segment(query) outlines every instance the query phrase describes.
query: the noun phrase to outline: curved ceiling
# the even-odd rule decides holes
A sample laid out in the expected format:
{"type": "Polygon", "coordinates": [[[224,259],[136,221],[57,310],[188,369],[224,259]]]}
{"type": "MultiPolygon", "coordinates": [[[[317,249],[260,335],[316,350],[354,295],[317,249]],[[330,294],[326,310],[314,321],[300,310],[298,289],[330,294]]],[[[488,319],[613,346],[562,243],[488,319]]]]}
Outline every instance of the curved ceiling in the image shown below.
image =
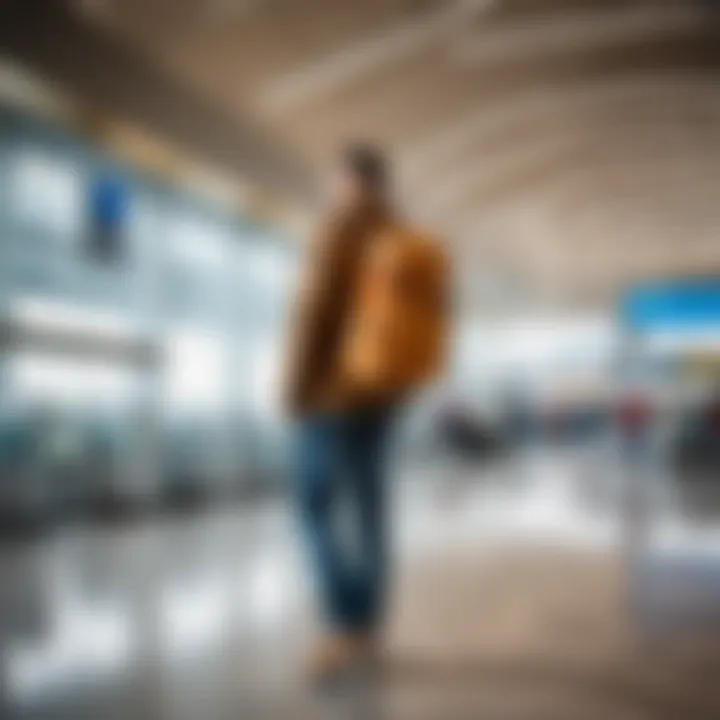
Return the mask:
{"type": "Polygon", "coordinates": [[[529,280],[538,301],[585,298],[589,303],[610,297],[618,286],[639,275],[720,267],[720,241],[710,242],[720,226],[720,137],[720,36],[714,3],[703,0],[310,0],[67,0],[73,5],[225,110],[260,121],[312,169],[322,168],[347,137],[372,138],[388,148],[399,161],[403,203],[455,243],[470,283],[502,257],[502,266],[529,280]]]}

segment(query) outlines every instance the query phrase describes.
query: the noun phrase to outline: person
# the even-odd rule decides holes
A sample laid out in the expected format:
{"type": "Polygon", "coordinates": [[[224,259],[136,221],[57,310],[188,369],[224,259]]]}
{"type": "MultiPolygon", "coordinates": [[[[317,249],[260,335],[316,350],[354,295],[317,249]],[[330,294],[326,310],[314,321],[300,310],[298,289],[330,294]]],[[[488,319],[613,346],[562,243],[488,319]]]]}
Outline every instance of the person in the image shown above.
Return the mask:
{"type": "Polygon", "coordinates": [[[395,219],[389,198],[388,166],[379,150],[363,144],[353,144],[342,151],[330,188],[330,209],[311,250],[309,266],[295,307],[296,314],[290,347],[285,398],[287,410],[297,422],[297,448],[294,484],[300,515],[313,557],[326,634],[309,664],[311,679],[322,681],[377,656],[387,597],[388,563],[386,462],[389,434],[402,399],[378,392],[360,392],[344,384],[338,368],[341,339],[350,311],[352,293],[365,246],[395,219]],[[341,506],[349,510],[356,541],[349,548],[347,527],[337,528],[341,506]]]}

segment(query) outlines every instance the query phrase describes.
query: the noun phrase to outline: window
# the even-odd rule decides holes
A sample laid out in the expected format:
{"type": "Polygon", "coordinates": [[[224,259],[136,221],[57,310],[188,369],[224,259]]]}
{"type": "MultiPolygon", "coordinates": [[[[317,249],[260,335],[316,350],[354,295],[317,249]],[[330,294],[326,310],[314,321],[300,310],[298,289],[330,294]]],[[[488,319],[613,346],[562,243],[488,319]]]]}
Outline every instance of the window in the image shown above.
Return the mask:
{"type": "Polygon", "coordinates": [[[36,228],[47,231],[56,237],[74,241],[80,236],[83,223],[83,182],[78,170],[73,164],[32,149],[27,149],[20,152],[17,158],[12,179],[14,208],[19,220],[36,228]]]}

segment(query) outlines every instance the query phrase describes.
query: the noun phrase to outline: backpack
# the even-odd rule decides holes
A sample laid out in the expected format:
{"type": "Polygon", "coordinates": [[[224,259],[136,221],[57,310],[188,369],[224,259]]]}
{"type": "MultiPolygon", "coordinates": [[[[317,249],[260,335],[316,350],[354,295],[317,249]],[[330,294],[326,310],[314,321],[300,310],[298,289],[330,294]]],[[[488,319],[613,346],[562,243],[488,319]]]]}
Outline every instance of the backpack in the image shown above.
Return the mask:
{"type": "Polygon", "coordinates": [[[447,341],[449,274],[447,258],[440,245],[412,229],[395,227],[383,230],[368,242],[361,256],[340,356],[341,372],[349,384],[369,393],[402,392],[417,388],[433,379],[443,369],[447,341]]]}

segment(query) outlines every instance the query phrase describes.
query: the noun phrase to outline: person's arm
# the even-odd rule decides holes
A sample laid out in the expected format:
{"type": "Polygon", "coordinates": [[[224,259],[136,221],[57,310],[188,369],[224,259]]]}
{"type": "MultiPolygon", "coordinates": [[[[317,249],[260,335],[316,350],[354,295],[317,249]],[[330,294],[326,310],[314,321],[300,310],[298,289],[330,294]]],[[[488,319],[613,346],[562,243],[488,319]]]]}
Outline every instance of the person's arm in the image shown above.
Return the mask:
{"type": "Polygon", "coordinates": [[[322,358],[327,346],[327,333],[331,331],[329,319],[341,289],[338,282],[343,236],[339,220],[335,220],[326,224],[317,235],[312,246],[294,308],[294,315],[286,365],[286,378],[284,392],[285,410],[294,416],[306,409],[312,393],[324,370],[323,364],[327,358],[322,358]]]}

